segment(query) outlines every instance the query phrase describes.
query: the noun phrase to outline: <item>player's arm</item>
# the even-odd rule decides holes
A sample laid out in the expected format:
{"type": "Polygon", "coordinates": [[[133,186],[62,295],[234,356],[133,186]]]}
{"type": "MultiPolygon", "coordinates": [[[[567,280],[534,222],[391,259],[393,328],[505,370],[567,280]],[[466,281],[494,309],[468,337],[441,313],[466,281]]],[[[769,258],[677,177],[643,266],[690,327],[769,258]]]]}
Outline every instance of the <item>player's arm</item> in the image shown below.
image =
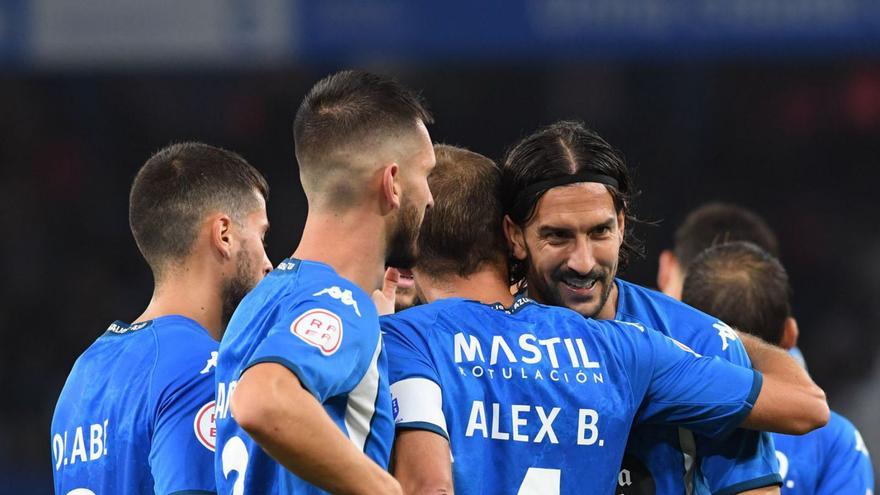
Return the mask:
{"type": "Polygon", "coordinates": [[[401,494],[400,486],[395,479],[355,447],[328,415],[315,397],[303,387],[296,375],[280,364],[267,362],[257,364],[246,370],[239,381],[230,404],[235,421],[271,456],[286,468],[308,482],[332,493],[349,494],[401,494]]]}
{"type": "Polygon", "coordinates": [[[828,421],[830,413],[824,391],[814,383],[805,370],[784,350],[766,343],[760,339],[751,335],[740,333],[740,337],[752,362],[753,368],[763,374],[763,385],[750,413],[743,422],[741,426],[752,429],[774,431],[782,433],[800,435],[825,425],[828,421]]]}
{"type": "MultiPolygon", "coordinates": [[[[781,388],[781,383],[798,383],[790,378],[777,378],[781,373],[794,371],[783,365],[780,369],[771,363],[765,366],[771,376],[771,386],[765,389],[763,374],[759,371],[734,364],[717,357],[702,357],[671,339],[651,330],[645,330],[639,334],[644,339],[637,345],[643,349],[626,358],[638,360],[638,355],[651,356],[650,362],[634,363],[631,381],[635,384],[634,392],[648,386],[635,421],[678,425],[708,437],[726,438],[736,427],[758,428],[786,433],[801,434],[821,425],[821,409],[828,410],[823,401],[800,401],[797,408],[775,403],[786,401],[787,394],[781,388]],[[639,369],[646,365],[650,367],[647,383],[639,369]],[[804,412],[801,407],[810,407],[812,411],[804,412]]],[[[777,349],[760,347],[759,353],[777,351],[777,349]]],[[[762,365],[767,356],[757,356],[758,365],[762,365]]]]}
{"type": "Polygon", "coordinates": [[[451,455],[447,439],[433,432],[419,429],[398,430],[395,440],[392,458],[392,472],[400,483],[404,493],[408,495],[431,494],[454,494],[452,478],[451,455]]]}

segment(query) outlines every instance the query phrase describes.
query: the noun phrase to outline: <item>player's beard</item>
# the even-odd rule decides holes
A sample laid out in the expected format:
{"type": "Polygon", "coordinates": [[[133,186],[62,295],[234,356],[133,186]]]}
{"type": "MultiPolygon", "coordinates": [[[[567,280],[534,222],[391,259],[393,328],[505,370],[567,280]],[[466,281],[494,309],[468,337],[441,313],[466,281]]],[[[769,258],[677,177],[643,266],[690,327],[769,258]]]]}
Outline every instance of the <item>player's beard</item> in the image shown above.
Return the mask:
{"type": "Polygon", "coordinates": [[[236,262],[236,271],[233,277],[225,280],[221,288],[222,306],[221,320],[223,329],[225,329],[235,310],[241,301],[256,285],[259,281],[258,271],[255,268],[255,264],[244,250],[238,254],[236,262]]]}
{"type": "Polygon", "coordinates": [[[418,237],[422,216],[417,208],[411,202],[404,200],[401,205],[398,222],[394,231],[390,237],[386,259],[386,265],[391,267],[409,269],[415,265],[418,237]]]}
{"type": "Polygon", "coordinates": [[[581,314],[582,316],[592,318],[597,316],[608,301],[613,285],[614,273],[600,266],[596,266],[586,274],[581,274],[560,266],[554,269],[546,280],[542,274],[535,272],[534,266],[530,264],[528,271],[528,289],[529,295],[544,304],[569,308],[581,314]],[[580,302],[566,298],[562,293],[562,284],[568,284],[575,287],[584,287],[594,280],[599,287],[598,297],[593,297],[591,301],[580,302]]]}

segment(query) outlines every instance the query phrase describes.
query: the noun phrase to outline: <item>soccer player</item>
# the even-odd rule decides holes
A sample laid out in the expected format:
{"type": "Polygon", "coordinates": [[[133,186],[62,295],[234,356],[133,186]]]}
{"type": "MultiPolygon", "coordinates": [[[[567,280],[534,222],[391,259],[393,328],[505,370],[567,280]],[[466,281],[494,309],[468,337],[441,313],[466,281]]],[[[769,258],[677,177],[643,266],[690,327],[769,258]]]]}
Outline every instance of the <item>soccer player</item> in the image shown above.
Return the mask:
{"type": "MultiPolygon", "coordinates": [[[[791,313],[790,297],[791,293],[787,273],[777,259],[754,244],[743,242],[735,242],[711,247],[700,254],[691,262],[683,285],[682,300],[695,307],[722,318],[735,327],[749,332],[785,349],[790,349],[796,344],[798,333],[797,324],[791,313]]],[[[832,411],[827,425],[803,436],[773,434],[783,478],[782,493],[788,495],[827,495],[838,494],[871,495],[874,489],[872,468],[868,451],[858,431],[846,418],[832,411]]]]}
{"type": "Polygon", "coordinates": [[[383,319],[398,433],[395,443],[394,471],[407,493],[450,493],[469,494],[505,493],[534,494],[612,494],[631,423],[680,423],[707,434],[721,436],[738,425],[804,431],[816,427],[828,413],[822,393],[785,353],[756,341],[755,363],[764,375],[716,358],[698,357],[659,333],[642,326],[586,319],[565,308],[545,306],[510,295],[506,251],[498,189],[501,174],[493,162],[479,154],[448,146],[436,147],[437,165],[428,182],[438,201],[426,215],[419,237],[418,261],[414,271],[421,294],[429,303],[383,319]],[[769,357],[780,354],[784,358],[765,368],[769,357]]]}
{"type": "Polygon", "coordinates": [[[77,359],[57,402],[51,428],[55,492],[60,494],[159,493],[214,493],[214,379],[218,342],[239,300],[272,268],[263,248],[263,238],[268,228],[266,213],[267,185],[262,175],[237,154],[200,143],[180,143],[164,148],[147,160],[134,179],[130,194],[129,222],[137,245],[152,271],[155,284],[153,295],[145,311],[131,322],[116,321],[77,359]]]}
{"type": "Polygon", "coordinates": [[[255,288],[237,309],[221,344],[217,370],[217,442],[216,473],[219,493],[399,493],[400,486],[386,471],[394,433],[386,361],[379,329],[377,310],[369,295],[382,285],[385,265],[407,268],[413,263],[415,240],[424,212],[433,202],[426,178],[434,164],[434,151],[425,125],[432,121],[419,97],[392,79],[360,71],[342,71],[320,81],[308,92],[297,113],[294,124],[296,155],[309,210],[301,242],[293,254],[255,288]]]}
{"type": "MultiPolygon", "coordinates": [[[[673,249],[664,249],[659,257],[657,283],[660,290],[671,297],[680,300],[682,286],[689,264],[704,250],[716,244],[738,241],[751,242],[774,256],[779,257],[779,242],[775,234],[763,218],[753,211],[735,204],[718,202],[710,202],[699,207],[689,213],[682,224],[675,231],[673,249]]],[[[803,367],[807,368],[805,358],[798,347],[793,346],[788,351],[803,367]]]]}
{"type": "MultiPolygon", "coordinates": [[[[747,367],[750,362],[736,333],[722,322],[662,294],[617,278],[617,274],[641,248],[631,232],[635,222],[631,200],[637,194],[622,156],[599,135],[578,122],[563,122],[540,129],[513,146],[507,153],[502,168],[505,229],[515,260],[512,271],[514,280],[526,282],[529,297],[546,304],[569,307],[586,317],[619,320],[654,328],[704,355],[717,356],[747,367]]],[[[777,493],[780,477],[770,435],[741,429],[725,439],[693,436],[689,430],[646,425],[633,430],[620,480],[622,493],[693,494],[698,476],[705,476],[710,494],[777,493]]]]}
{"type": "Polygon", "coordinates": [[[657,279],[658,287],[663,293],[680,300],[683,282],[690,262],[705,249],[713,245],[737,241],[752,242],[774,256],[779,257],[779,241],[764,219],[749,209],[730,203],[713,202],[702,205],[689,213],[682,224],[675,232],[673,249],[665,249],[660,253],[657,279]]]}

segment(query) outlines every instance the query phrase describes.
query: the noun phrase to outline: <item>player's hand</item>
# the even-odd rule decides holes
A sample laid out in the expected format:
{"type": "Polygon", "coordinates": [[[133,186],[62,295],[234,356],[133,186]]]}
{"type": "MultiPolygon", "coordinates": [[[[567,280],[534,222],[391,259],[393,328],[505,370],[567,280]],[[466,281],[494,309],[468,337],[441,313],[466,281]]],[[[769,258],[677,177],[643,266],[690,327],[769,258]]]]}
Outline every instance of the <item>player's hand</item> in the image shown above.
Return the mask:
{"type": "Polygon", "coordinates": [[[399,271],[395,268],[389,267],[386,271],[384,276],[383,285],[381,290],[374,290],[371,297],[377,309],[378,315],[387,315],[394,314],[396,298],[396,292],[400,277],[399,271]]]}

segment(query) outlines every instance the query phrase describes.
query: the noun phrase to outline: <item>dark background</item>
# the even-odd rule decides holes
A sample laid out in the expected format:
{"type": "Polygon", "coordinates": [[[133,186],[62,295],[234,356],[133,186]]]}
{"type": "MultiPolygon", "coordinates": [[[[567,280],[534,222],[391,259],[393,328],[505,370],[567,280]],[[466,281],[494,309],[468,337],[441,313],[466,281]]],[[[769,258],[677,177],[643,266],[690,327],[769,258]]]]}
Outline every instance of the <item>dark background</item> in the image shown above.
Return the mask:
{"type": "Polygon", "coordinates": [[[506,147],[537,127],[562,118],[582,119],[623,152],[642,191],[635,213],[658,224],[636,229],[648,246],[648,258],[634,261],[623,278],[654,287],[659,250],[670,246],[674,229],[691,209],[711,199],[736,202],[760,212],[778,234],[795,293],[794,308],[801,330],[800,344],[815,380],[827,391],[832,407],[849,416],[863,432],[869,447],[880,448],[880,363],[875,360],[880,312],[880,200],[875,189],[880,177],[880,66],[874,43],[853,41],[813,54],[794,41],[762,50],[741,49],[681,55],[677,41],[656,55],[648,42],[636,56],[629,49],[609,48],[612,56],[592,56],[590,51],[564,54],[547,45],[546,53],[500,54],[488,49],[475,58],[465,53],[481,41],[448,36],[463,52],[421,56],[403,49],[379,60],[351,48],[288,54],[255,66],[244,63],[88,63],[78,66],[28,62],[30,54],[8,56],[0,80],[0,224],[4,236],[0,246],[0,377],[0,493],[47,493],[51,491],[50,421],[54,403],[75,358],[115,319],[129,321],[141,313],[151,296],[152,280],[127,227],[127,194],[133,175],[151,153],[174,141],[197,140],[238,151],[267,176],[270,185],[268,253],[276,263],[295,249],[306,213],[293,152],[291,120],[309,86],[328,73],[350,65],[390,74],[424,93],[437,120],[429,129],[434,140],[464,146],[497,159],[506,147]]]}

